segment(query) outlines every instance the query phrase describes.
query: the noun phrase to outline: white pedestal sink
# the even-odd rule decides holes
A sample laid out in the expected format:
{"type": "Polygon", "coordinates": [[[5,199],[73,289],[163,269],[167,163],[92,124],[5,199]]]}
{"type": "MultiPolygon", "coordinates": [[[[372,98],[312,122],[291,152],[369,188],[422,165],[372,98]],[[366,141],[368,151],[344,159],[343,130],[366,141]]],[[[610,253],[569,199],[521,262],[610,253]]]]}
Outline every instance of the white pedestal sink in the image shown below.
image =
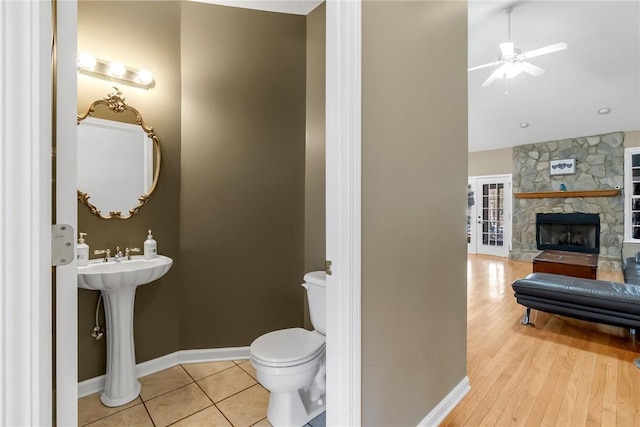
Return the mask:
{"type": "Polygon", "coordinates": [[[139,395],[141,387],[135,372],[135,352],[133,332],[133,318],[136,287],[149,283],[163,276],[172,267],[172,258],[160,255],[152,259],[145,259],[141,256],[136,256],[129,260],[105,262],[101,259],[91,260],[87,266],[78,266],[78,288],[101,291],[104,300],[106,319],[107,351],[107,363],[105,388],[100,400],[107,406],[114,407],[123,405],[133,400],[139,395]]]}

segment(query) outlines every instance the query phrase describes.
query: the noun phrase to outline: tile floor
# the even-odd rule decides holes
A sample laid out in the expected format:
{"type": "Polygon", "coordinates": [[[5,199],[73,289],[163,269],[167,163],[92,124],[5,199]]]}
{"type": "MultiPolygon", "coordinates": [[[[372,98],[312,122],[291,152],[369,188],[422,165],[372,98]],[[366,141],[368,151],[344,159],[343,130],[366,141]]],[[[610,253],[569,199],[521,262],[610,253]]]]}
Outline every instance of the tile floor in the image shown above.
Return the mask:
{"type": "MultiPolygon", "coordinates": [[[[114,427],[123,426],[129,427],[138,426],[162,427],[171,425],[182,427],[191,426],[250,427],[271,426],[266,417],[269,394],[256,380],[255,372],[249,360],[239,360],[179,365],[139,379],[143,388],[139,397],[127,405],[115,408],[104,407],[99,399],[99,394],[90,395],[79,400],[78,408],[78,425],[95,427],[104,426],[114,427]]],[[[320,427],[325,425],[324,412],[307,426],[320,427]]]]}

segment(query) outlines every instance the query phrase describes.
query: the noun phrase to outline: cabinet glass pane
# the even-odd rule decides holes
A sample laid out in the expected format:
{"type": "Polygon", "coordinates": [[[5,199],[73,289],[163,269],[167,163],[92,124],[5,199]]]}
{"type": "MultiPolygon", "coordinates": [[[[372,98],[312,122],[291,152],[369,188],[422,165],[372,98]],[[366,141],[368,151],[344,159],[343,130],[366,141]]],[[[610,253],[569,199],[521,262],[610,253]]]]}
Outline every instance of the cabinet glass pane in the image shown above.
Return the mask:
{"type": "Polygon", "coordinates": [[[630,157],[632,157],[632,167],[640,167],[640,154],[634,154],[630,157]]]}

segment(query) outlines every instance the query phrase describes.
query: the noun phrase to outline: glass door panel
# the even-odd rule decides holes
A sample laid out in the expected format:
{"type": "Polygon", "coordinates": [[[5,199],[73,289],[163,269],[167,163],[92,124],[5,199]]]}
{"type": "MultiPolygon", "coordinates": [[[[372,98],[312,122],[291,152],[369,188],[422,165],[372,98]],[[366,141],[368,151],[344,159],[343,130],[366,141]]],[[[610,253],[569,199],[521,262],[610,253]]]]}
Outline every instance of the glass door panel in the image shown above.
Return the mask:
{"type": "Polygon", "coordinates": [[[477,252],[493,255],[502,256],[508,256],[509,252],[510,214],[510,200],[511,196],[510,187],[510,178],[506,177],[498,177],[494,178],[478,178],[477,183],[477,187],[479,194],[478,207],[476,213],[477,252]]]}

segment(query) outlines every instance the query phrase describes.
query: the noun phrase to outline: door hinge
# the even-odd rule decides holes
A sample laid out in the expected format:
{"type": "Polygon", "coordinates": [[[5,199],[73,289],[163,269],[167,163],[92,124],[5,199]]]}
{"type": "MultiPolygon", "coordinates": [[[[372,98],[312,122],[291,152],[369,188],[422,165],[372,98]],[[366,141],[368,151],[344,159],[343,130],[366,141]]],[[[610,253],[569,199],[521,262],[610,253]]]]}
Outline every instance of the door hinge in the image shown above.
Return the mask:
{"type": "Polygon", "coordinates": [[[326,260],[325,261],[325,273],[328,275],[332,275],[332,269],[331,271],[332,261],[326,260]]]}
{"type": "Polygon", "coordinates": [[[58,266],[70,264],[74,259],[74,241],[75,235],[73,227],[67,224],[52,224],[51,241],[52,246],[51,257],[52,266],[58,266]]]}

